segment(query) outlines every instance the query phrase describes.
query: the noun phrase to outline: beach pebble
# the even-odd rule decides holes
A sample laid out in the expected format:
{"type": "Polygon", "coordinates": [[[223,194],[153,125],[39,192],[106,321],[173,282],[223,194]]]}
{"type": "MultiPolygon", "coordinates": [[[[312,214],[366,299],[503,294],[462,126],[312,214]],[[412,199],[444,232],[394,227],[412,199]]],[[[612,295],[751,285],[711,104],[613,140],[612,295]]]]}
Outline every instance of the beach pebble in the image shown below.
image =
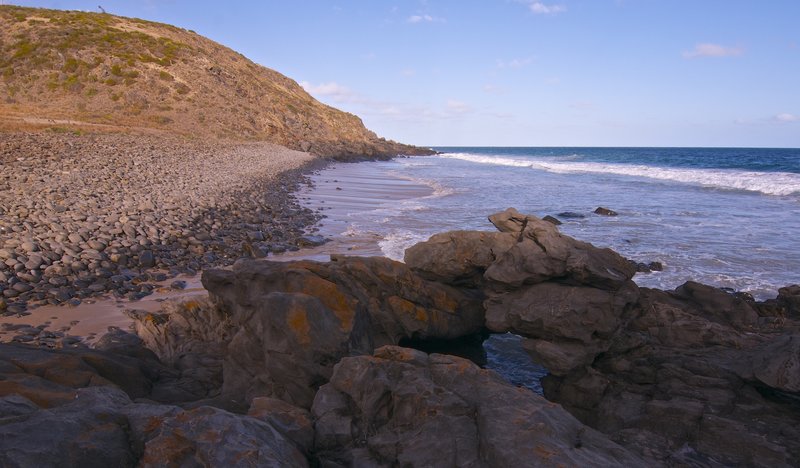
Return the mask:
{"type": "Polygon", "coordinates": [[[141,267],[148,268],[155,266],[155,258],[152,251],[148,250],[140,252],[139,259],[139,264],[141,267]]]}
{"type": "Polygon", "coordinates": [[[223,142],[189,141],[182,138],[115,135],[31,134],[13,133],[0,142],[0,160],[4,163],[0,178],[0,206],[4,210],[0,219],[0,292],[8,306],[16,300],[56,304],[111,292],[122,297],[130,293],[148,293],[150,289],[140,290],[127,283],[132,277],[122,272],[131,266],[140,269],[163,268],[170,271],[155,278],[161,282],[181,273],[194,274],[202,268],[229,265],[239,257],[241,242],[265,243],[258,248],[266,256],[271,242],[293,244],[320,215],[298,205],[292,194],[305,181],[299,170],[277,173],[297,167],[311,157],[265,143],[232,144],[223,142]]]}

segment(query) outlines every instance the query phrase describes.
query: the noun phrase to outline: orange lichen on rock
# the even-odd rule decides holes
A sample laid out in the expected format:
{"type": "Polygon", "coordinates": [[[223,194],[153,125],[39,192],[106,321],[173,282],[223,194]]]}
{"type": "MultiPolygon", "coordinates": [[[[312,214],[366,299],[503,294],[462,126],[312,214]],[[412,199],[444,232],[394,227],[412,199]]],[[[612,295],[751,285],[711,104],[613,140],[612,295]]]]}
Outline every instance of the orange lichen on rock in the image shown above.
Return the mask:
{"type": "Polygon", "coordinates": [[[326,307],[332,310],[341,323],[341,330],[348,333],[352,328],[355,315],[355,309],[356,301],[344,294],[338,289],[336,284],[317,277],[310,276],[304,278],[304,282],[295,288],[290,288],[288,292],[301,292],[319,298],[326,307]]]}
{"type": "Polygon", "coordinates": [[[298,308],[294,308],[287,313],[287,324],[292,331],[297,337],[298,341],[302,344],[308,344],[311,342],[310,335],[310,323],[309,325],[307,314],[305,310],[298,308]]]}

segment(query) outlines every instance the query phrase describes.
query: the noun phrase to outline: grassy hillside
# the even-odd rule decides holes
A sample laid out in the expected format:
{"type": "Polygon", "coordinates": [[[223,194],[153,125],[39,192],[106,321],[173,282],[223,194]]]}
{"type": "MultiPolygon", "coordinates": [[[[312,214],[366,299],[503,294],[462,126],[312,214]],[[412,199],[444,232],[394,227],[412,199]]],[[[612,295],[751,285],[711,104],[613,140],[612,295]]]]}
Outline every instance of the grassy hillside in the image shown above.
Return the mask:
{"type": "Polygon", "coordinates": [[[365,128],[359,118],[316,101],[294,81],[194,32],[168,25],[106,14],[0,6],[0,120],[33,123],[60,122],[89,125],[99,129],[120,129],[251,140],[263,140],[324,155],[413,153],[415,149],[381,139],[365,128]]]}

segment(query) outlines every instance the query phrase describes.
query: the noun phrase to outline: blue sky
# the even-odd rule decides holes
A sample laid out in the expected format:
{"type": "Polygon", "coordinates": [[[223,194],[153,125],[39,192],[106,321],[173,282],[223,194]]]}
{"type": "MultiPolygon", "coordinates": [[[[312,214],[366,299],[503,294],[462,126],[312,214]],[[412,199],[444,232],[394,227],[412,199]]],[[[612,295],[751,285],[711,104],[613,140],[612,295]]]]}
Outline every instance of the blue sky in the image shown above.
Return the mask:
{"type": "Polygon", "coordinates": [[[387,138],[423,145],[552,146],[751,146],[800,147],[800,1],[674,0],[442,0],[282,1],[237,2],[162,0],[95,0],[87,1],[55,0],[4,2],[30,6],[97,11],[98,2],[110,13],[164,22],[191,29],[240,52],[256,62],[290,76],[322,101],[360,116],[368,127],[387,138]]]}

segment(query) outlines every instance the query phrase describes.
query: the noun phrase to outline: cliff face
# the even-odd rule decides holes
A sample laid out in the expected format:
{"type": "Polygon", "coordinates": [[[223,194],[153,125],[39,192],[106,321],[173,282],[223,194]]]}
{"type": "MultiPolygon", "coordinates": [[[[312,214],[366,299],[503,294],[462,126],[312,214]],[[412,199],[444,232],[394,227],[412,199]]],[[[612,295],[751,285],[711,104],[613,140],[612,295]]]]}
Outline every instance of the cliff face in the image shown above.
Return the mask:
{"type": "Polygon", "coordinates": [[[379,138],[365,127],[359,118],[316,101],[294,81],[275,71],[259,65],[232,50],[190,31],[168,25],[105,14],[0,6],[0,118],[7,121],[42,122],[52,121],[87,124],[99,129],[158,132],[197,136],[266,141],[327,156],[350,157],[424,153],[424,150],[379,138]]]}

